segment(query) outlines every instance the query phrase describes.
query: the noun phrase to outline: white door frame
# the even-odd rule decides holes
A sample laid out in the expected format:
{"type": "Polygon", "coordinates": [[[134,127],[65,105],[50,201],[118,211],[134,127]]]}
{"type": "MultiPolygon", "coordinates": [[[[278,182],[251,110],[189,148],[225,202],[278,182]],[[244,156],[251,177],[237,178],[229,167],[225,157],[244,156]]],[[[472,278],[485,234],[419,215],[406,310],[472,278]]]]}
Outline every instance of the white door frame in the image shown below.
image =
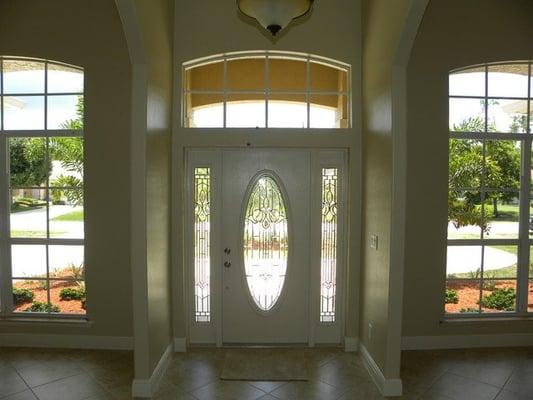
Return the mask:
{"type": "MultiPolygon", "coordinates": [[[[188,343],[195,345],[215,345],[220,348],[223,344],[222,325],[222,291],[223,287],[222,270],[221,216],[222,208],[222,153],[226,150],[237,150],[248,151],[244,148],[210,149],[186,148],[185,153],[185,177],[184,181],[185,207],[183,224],[184,238],[184,271],[185,311],[188,343]],[[211,285],[211,319],[209,323],[198,323],[194,321],[194,271],[191,267],[194,263],[194,245],[193,236],[194,204],[193,200],[194,186],[194,176],[193,172],[195,167],[209,167],[211,175],[211,227],[210,231],[211,285]]],[[[340,344],[344,341],[345,325],[345,295],[348,284],[347,252],[348,248],[346,241],[348,234],[347,213],[348,197],[348,151],[344,149],[334,149],[322,150],[303,148],[275,148],[279,151],[303,150],[309,152],[311,157],[310,222],[310,256],[311,264],[309,297],[309,346],[313,347],[317,344],[340,344]],[[326,167],[339,169],[339,203],[338,230],[336,312],[337,316],[335,323],[319,323],[320,246],[313,244],[321,241],[321,191],[321,170],[326,167]]],[[[257,150],[267,150],[270,148],[261,148],[257,150]]]]}

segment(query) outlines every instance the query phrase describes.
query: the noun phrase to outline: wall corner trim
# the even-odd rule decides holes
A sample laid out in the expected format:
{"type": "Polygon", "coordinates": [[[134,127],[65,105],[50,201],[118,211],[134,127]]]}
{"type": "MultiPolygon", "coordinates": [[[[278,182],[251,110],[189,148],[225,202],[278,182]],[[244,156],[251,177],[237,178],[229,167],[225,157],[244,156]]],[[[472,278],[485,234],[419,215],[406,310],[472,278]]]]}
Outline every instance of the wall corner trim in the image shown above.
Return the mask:
{"type": "Polygon", "coordinates": [[[365,366],[372,378],[377,387],[383,396],[388,397],[388,396],[392,397],[401,396],[403,390],[402,379],[386,379],[381,370],[375,361],[366,348],[362,343],[359,347],[360,347],[360,352],[365,366]]]}
{"type": "Polygon", "coordinates": [[[358,352],[359,350],[359,338],[355,337],[345,337],[344,340],[344,348],[345,352],[358,352]]]}
{"type": "Polygon", "coordinates": [[[182,337],[175,337],[174,340],[174,352],[183,353],[187,352],[187,343],[186,338],[182,337]]]}
{"type": "Polygon", "coordinates": [[[162,380],[166,372],[171,360],[173,352],[173,348],[172,344],[169,344],[160,359],[149,379],[134,379],[132,383],[132,396],[135,398],[152,398],[159,388],[162,380]]]}
{"type": "Polygon", "coordinates": [[[404,336],[402,339],[402,350],[422,350],[445,349],[480,348],[489,347],[520,347],[533,346],[533,333],[518,333],[516,334],[499,334],[477,335],[451,335],[429,336],[404,336]]]}
{"type": "Polygon", "coordinates": [[[133,337],[106,336],[84,335],[31,334],[18,334],[0,333],[0,342],[2,346],[7,347],[51,348],[70,349],[107,350],[133,350],[133,337]]]}

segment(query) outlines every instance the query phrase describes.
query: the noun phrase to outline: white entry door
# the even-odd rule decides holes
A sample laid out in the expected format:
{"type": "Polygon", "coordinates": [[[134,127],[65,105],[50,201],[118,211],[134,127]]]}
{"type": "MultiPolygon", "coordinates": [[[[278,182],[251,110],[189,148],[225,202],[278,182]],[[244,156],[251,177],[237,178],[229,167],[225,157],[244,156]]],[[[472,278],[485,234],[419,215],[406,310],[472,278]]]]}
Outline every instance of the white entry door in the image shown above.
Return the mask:
{"type": "Polygon", "coordinates": [[[187,264],[186,277],[189,283],[188,300],[190,320],[188,337],[191,344],[252,344],[341,343],[344,329],[343,309],[344,267],[344,200],[345,152],[338,150],[255,149],[210,149],[188,151],[188,223],[186,227],[187,264]]]}
{"type": "Polygon", "coordinates": [[[222,298],[222,341],[229,344],[307,343],[309,334],[310,240],[310,155],[308,151],[286,150],[227,150],[222,153],[222,218],[220,243],[223,249],[222,298]]]}

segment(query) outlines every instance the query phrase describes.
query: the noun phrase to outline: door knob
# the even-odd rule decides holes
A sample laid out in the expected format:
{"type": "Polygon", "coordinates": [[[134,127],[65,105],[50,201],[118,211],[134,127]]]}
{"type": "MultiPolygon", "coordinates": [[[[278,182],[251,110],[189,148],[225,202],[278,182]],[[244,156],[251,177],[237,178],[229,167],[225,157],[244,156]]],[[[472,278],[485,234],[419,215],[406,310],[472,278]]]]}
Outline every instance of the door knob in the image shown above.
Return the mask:
{"type": "Polygon", "coordinates": [[[224,253],[229,255],[231,253],[231,249],[229,248],[225,248],[224,251],[224,253]]]}
{"type": "Polygon", "coordinates": [[[225,263],[224,261],[224,266],[225,268],[229,268],[231,267],[231,263],[227,261],[225,263]]]}

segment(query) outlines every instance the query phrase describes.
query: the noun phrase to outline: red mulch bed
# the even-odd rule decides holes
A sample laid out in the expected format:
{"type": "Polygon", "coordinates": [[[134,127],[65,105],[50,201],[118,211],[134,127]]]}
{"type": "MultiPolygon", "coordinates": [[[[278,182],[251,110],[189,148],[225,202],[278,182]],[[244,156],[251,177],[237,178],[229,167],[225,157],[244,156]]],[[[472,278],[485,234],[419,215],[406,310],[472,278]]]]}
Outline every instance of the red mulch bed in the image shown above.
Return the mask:
{"type": "MultiPolygon", "coordinates": [[[[62,313],[75,314],[85,314],[86,312],[81,306],[81,301],[77,300],[64,301],[60,299],[59,294],[62,289],[67,287],[76,288],[77,286],[71,282],[57,281],[51,281],[50,290],[50,303],[59,307],[62,313]]],[[[34,293],[35,297],[33,301],[47,303],[47,291],[39,286],[39,282],[35,281],[19,281],[14,284],[14,288],[22,288],[31,290],[34,293]]],[[[14,307],[14,312],[23,312],[31,306],[31,302],[14,307]]]]}
{"type": "MultiPolygon", "coordinates": [[[[446,304],[445,309],[447,313],[460,313],[461,309],[473,308],[478,309],[479,295],[479,286],[474,283],[464,282],[448,282],[447,288],[456,290],[459,298],[458,304],[446,304]]],[[[516,290],[516,281],[498,281],[496,284],[496,288],[502,289],[503,288],[512,288],[516,290]]],[[[530,285],[529,298],[529,305],[530,309],[533,309],[533,284],[530,285]]],[[[488,313],[498,313],[503,311],[483,307],[481,311],[488,313]]],[[[488,295],[492,292],[488,290],[483,290],[483,296],[488,295]]]]}

